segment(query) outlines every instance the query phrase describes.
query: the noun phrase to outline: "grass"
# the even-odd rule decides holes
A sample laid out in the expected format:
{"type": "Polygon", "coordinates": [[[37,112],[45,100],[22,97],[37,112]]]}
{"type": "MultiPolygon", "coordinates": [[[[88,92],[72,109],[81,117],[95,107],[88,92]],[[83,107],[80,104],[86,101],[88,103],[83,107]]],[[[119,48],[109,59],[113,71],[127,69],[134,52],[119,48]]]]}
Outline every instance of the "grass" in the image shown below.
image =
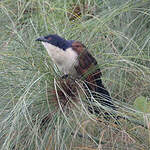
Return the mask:
{"type": "MultiPolygon", "coordinates": [[[[0,2],[0,47],[0,94],[1,98],[0,103],[0,149],[4,150],[7,149],[17,150],[22,149],[48,149],[79,149],[83,150],[92,149],[134,149],[141,150],[150,148],[150,140],[149,123],[150,117],[149,113],[143,112],[143,107],[148,110],[150,109],[149,99],[150,101],[150,41],[150,9],[148,0],[139,1],[137,0],[119,0],[121,1],[112,0],[108,1],[90,0],[84,1],[80,0],[67,0],[63,1],[57,0],[53,1],[35,0],[14,1],[6,0],[0,2]],[[103,74],[103,82],[112,95],[114,102],[120,109],[116,113],[133,118],[135,122],[130,122],[123,119],[119,120],[119,124],[114,123],[115,119],[106,120],[88,112],[84,98],[80,97],[80,101],[69,109],[64,110],[60,105],[56,107],[52,100],[52,95],[49,91],[53,90],[57,86],[56,82],[58,81],[60,73],[51,61],[45,49],[39,43],[34,42],[38,36],[50,34],[48,33],[56,33],[68,39],[72,39],[79,40],[86,45],[88,49],[96,58],[103,74]],[[148,108],[146,108],[138,101],[135,105],[135,101],[142,96],[145,98],[145,103],[148,108]],[[80,6],[80,14],[74,13],[74,9],[80,6]],[[43,118],[49,119],[42,127],[41,125],[43,118]],[[146,125],[148,130],[138,124],[139,122],[146,125]]],[[[105,108],[106,111],[110,108],[105,108]]]]}

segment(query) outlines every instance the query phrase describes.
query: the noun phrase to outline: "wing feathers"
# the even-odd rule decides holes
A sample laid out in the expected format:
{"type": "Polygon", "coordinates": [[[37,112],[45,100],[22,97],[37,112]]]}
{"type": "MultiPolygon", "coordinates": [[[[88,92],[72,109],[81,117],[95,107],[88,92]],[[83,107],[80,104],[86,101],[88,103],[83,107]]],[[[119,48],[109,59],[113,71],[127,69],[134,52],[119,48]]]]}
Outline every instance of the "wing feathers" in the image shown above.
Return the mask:
{"type": "MultiPolygon", "coordinates": [[[[101,76],[102,75],[100,70],[97,66],[97,62],[93,56],[88,52],[83,44],[79,42],[73,42],[72,47],[74,51],[76,51],[79,56],[78,57],[78,66],[75,67],[76,71],[77,71],[78,75],[83,76],[83,78],[86,83],[86,84],[91,91],[93,91],[92,94],[97,101],[102,102],[100,103],[106,106],[113,107],[111,108],[115,109],[115,106],[111,103],[112,100],[108,91],[107,91],[102,83],[101,76]]],[[[86,89],[86,86],[85,87],[86,89]]]]}

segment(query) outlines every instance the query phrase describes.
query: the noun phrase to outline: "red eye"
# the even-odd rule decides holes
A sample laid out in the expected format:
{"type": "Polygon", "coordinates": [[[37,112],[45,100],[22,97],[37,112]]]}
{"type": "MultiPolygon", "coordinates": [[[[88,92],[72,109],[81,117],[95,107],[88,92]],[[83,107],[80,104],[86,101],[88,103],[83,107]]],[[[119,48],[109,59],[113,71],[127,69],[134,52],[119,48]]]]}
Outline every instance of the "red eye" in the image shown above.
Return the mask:
{"type": "Polygon", "coordinates": [[[50,37],[49,36],[47,40],[51,40],[53,38],[50,37]]]}

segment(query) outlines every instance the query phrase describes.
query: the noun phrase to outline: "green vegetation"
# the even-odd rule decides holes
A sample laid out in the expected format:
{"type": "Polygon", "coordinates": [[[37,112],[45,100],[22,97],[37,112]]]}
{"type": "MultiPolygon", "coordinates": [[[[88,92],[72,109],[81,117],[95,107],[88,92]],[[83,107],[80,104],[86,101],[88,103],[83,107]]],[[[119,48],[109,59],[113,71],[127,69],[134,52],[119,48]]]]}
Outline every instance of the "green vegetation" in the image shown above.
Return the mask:
{"type": "MultiPolygon", "coordinates": [[[[16,1],[8,0],[0,0],[0,97],[0,150],[19,150],[23,149],[28,150],[32,150],[36,149],[41,150],[79,150],[90,150],[102,149],[125,150],[127,149],[146,150],[150,149],[150,133],[149,129],[150,121],[150,62],[150,4],[149,0],[76,0],[20,0],[16,1]],[[89,51],[95,56],[102,71],[103,75],[103,82],[112,95],[114,104],[119,107],[116,113],[132,120],[128,122],[125,118],[117,121],[113,118],[108,120],[89,113],[84,98],[79,97],[80,101],[67,109],[55,105],[52,99],[52,91],[56,86],[56,82],[59,77],[60,73],[51,61],[46,51],[41,44],[34,42],[36,38],[42,35],[51,34],[56,33],[67,39],[73,39],[82,41],[87,46],[89,51]]],[[[103,108],[107,111],[110,108],[103,108]]]]}

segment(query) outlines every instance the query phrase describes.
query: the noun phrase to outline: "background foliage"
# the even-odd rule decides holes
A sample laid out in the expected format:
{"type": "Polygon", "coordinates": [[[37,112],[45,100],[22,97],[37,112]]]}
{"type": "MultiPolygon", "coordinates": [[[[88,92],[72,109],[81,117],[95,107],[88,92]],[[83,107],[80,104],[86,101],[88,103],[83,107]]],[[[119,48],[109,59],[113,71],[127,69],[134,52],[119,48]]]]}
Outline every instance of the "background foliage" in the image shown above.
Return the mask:
{"type": "Polygon", "coordinates": [[[4,0],[0,2],[0,94],[1,98],[0,103],[0,149],[15,149],[13,150],[26,149],[80,149],[84,150],[91,149],[150,149],[149,145],[150,141],[149,123],[150,116],[149,114],[150,86],[150,0],[90,0],[85,1],[79,0],[20,0],[16,1],[8,0],[4,0]],[[34,41],[38,36],[50,34],[48,33],[56,33],[67,39],[79,40],[87,46],[89,50],[96,58],[103,74],[103,81],[113,97],[115,103],[119,108],[118,113],[136,118],[135,120],[143,123],[148,129],[143,127],[138,124],[129,122],[125,120],[119,120],[119,124],[115,124],[114,120],[110,121],[106,120],[97,121],[98,119],[95,115],[89,114],[82,102],[78,104],[67,113],[63,112],[61,108],[57,110],[51,101],[51,95],[48,91],[52,89],[55,84],[54,79],[60,74],[48,56],[46,50],[39,44],[34,41]],[[42,118],[47,115],[51,118],[45,127],[41,127],[42,118]]]}

